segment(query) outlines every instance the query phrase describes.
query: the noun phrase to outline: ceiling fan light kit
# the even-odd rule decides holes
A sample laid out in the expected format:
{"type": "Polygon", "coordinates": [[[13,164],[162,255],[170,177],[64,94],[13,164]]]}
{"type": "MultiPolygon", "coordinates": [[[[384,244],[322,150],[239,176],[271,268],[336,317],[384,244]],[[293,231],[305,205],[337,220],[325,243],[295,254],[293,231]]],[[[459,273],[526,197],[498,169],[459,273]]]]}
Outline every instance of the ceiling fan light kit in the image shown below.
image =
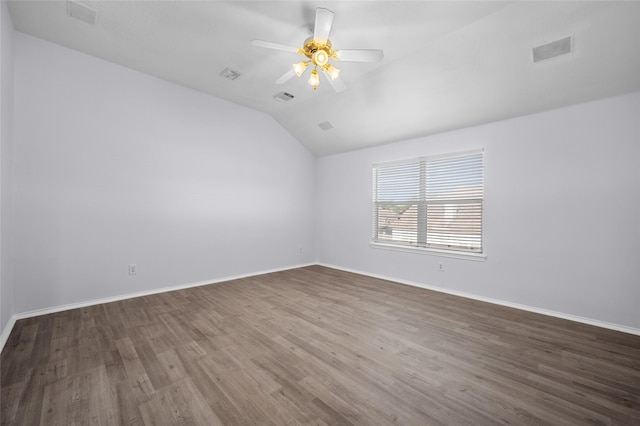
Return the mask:
{"type": "Polygon", "coordinates": [[[328,64],[323,67],[324,71],[334,80],[338,78],[341,71],[341,70],[337,68],[330,64],[328,64]]]}
{"type": "Polygon", "coordinates": [[[331,47],[331,43],[328,38],[324,44],[319,45],[313,37],[309,37],[305,42],[304,48],[300,49],[297,53],[305,55],[309,60],[294,64],[293,65],[294,72],[299,78],[311,62],[314,68],[308,81],[309,84],[316,90],[320,82],[319,75],[316,68],[320,67],[333,81],[339,77],[340,70],[329,63],[329,59],[335,57],[331,47]]]}
{"type": "Polygon", "coordinates": [[[306,69],[308,67],[309,63],[308,61],[303,61],[293,65],[293,68],[295,73],[299,78],[302,74],[306,69]]]}
{"type": "Polygon", "coordinates": [[[334,89],[338,92],[345,90],[346,86],[340,78],[341,70],[329,62],[331,61],[378,62],[382,60],[383,56],[382,50],[374,49],[351,49],[344,51],[333,50],[332,43],[329,37],[333,21],[334,13],[326,8],[316,8],[315,26],[313,36],[306,39],[302,48],[296,48],[291,46],[260,40],[253,40],[252,44],[256,46],[300,54],[306,56],[307,60],[293,64],[292,69],[277,80],[275,84],[283,84],[295,75],[301,77],[311,63],[313,67],[308,82],[315,91],[320,83],[318,68],[320,69],[334,89]]]}
{"type": "Polygon", "coordinates": [[[308,83],[312,86],[314,90],[316,90],[320,82],[319,75],[316,69],[315,69],[313,70],[312,70],[308,83]]]}

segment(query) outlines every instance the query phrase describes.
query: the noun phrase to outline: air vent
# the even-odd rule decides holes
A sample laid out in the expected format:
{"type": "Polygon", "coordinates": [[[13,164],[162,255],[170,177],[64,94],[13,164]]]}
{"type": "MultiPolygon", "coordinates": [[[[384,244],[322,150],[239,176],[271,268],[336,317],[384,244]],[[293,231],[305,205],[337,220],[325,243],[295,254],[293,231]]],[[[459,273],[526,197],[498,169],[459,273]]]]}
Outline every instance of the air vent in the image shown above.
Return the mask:
{"type": "Polygon", "coordinates": [[[95,25],[97,21],[97,11],[83,4],[73,1],[68,1],[67,6],[68,15],[71,17],[91,25],[95,25]]]}
{"type": "Polygon", "coordinates": [[[326,122],[319,123],[318,126],[324,131],[329,130],[334,128],[334,125],[329,121],[324,121],[326,122]]]}
{"type": "Polygon", "coordinates": [[[291,94],[287,92],[281,92],[273,96],[275,99],[282,102],[286,102],[289,101],[294,98],[294,95],[291,94]]]}
{"type": "Polygon", "coordinates": [[[219,74],[223,77],[230,80],[234,80],[238,78],[242,74],[238,71],[227,67],[219,74]]]}
{"type": "Polygon", "coordinates": [[[548,59],[565,54],[570,53],[571,49],[571,37],[567,37],[562,39],[542,45],[533,48],[533,63],[548,59]]]}

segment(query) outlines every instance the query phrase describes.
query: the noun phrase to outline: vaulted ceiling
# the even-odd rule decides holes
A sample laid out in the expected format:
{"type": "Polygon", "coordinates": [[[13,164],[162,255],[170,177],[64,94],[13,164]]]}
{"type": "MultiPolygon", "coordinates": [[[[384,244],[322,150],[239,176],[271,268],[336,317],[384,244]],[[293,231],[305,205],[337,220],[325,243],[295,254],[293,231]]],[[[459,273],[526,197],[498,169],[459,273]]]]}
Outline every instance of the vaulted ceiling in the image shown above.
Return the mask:
{"type": "Polygon", "coordinates": [[[78,1],[98,13],[95,26],[69,16],[67,1],[8,1],[11,17],[16,30],[270,114],[315,155],[327,155],[493,121],[628,92],[640,90],[640,1],[495,1],[341,1],[337,2],[271,1],[78,1]],[[336,13],[330,38],[336,48],[384,49],[384,59],[378,63],[341,62],[342,78],[348,89],[337,94],[325,79],[315,92],[303,78],[294,77],[282,86],[274,82],[302,58],[298,54],[255,47],[250,43],[255,38],[299,47],[312,32],[316,7],[326,7],[336,13]],[[571,36],[571,53],[535,63],[532,59],[532,47],[571,36]],[[220,74],[227,66],[242,73],[235,81],[223,78],[220,74]],[[284,90],[295,97],[284,103],[273,97],[284,90]],[[329,121],[334,128],[322,130],[318,124],[329,121]]]}

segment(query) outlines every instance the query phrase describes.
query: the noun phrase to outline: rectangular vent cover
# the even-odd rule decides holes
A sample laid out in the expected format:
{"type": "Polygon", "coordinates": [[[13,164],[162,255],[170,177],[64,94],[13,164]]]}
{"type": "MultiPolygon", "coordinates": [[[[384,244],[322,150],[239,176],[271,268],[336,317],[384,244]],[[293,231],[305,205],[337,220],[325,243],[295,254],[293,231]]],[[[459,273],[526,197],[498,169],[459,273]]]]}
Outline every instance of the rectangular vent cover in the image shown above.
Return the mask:
{"type": "Polygon", "coordinates": [[[73,1],[68,1],[67,6],[68,15],[71,17],[91,25],[95,25],[97,21],[97,11],[83,4],[73,1]]]}
{"type": "Polygon", "coordinates": [[[571,49],[571,37],[567,37],[562,39],[542,45],[533,48],[533,63],[548,59],[565,54],[570,53],[571,49]]]}
{"type": "Polygon", "coordinates": [[[329,121],[324,121],[326,122],[319,123],[318,126],[324,131],[329,130],[334,128],[334,125],[329,121]]]}
{"type": "Polygon", "coordinates": [[[238,71],[227,67],[219,74],[223,77],[230,80],[234,80],[238,78],[242,74],[238,71]]]}
{"type": "Polygon", "coordinates": [[[291,94],[287,92],[281,92],[273,96],[275,99],[282,102],[286,102],[289,101],[294,98],[294,95],[291,94]]]}

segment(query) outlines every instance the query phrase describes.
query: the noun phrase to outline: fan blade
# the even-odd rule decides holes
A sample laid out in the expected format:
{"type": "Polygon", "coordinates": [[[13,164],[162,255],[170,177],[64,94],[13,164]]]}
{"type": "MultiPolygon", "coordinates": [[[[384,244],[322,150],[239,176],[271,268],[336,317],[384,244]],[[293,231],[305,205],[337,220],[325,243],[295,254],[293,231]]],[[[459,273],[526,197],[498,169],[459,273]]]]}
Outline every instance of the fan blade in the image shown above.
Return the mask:
{"type": "Polygon", "coordinates": [[[376,49],[345,49],[343,50],[334,51],[337,57],[336,59],[340,61],[365,62],[378,62],[382,60],[384,55],[382,50],[376,49]]]}
{"type": "Polygon", "coordinates": [[[292,46],[261,40],[253,40],[252,45],[259,47],[267,48],[295,53],[298,53],[299,48],[292,46]]]}
{"type": "Polygon", "coordinates": [[[328,9],[322,8],[316,8],[316,13],[314,30],[313,39],[316,44],[321,45],[325,44],[329,38],[334,16],[334,13],[328,9]]]}
{"type": "Polygon", "coordinates": [[[325,70],[322,70],[324,75],[336,92],[340,93],[341,92],[345,90],[346,90],[346,86],[343,80],[339,77],[334,80],[329,75],[325,70]]]}
{"type": "Polygon", "coordinates": [[[289,80],[294,76],[296,75],[294,70],[292,69],[290,69],[290,70],[277,80],[276,81],[275,83],[279,85],[286,83],[289,80]]]}

